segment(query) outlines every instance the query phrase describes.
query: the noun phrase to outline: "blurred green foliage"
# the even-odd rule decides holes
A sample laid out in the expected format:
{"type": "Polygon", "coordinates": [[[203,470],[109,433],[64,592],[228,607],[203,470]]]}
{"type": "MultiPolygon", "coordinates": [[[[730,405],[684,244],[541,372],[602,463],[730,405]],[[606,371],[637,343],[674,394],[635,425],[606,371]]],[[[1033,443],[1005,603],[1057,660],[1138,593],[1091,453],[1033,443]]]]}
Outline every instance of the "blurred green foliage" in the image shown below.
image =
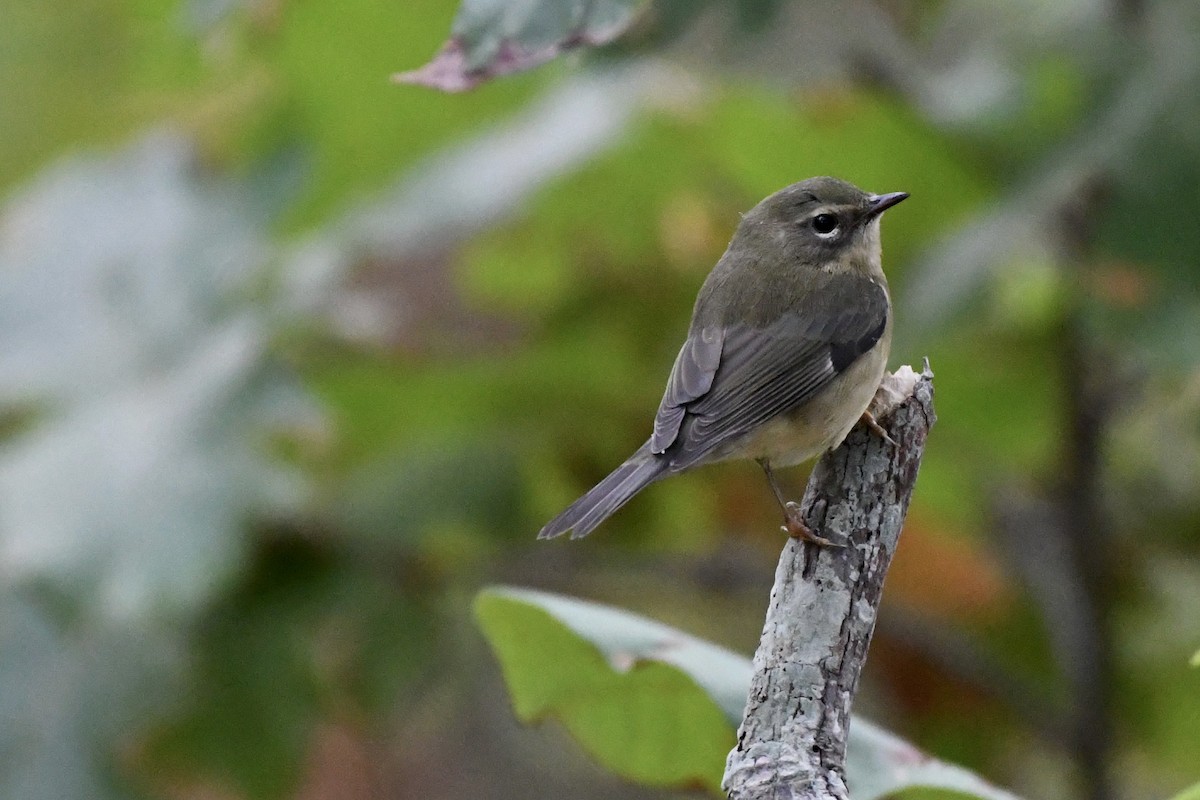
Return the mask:
{"type": "Polygon", "coordinates": [[[755,469],[729,464],[653,487],[586,542],[535,544],[533,531],[643,440],[699,285],[743,212],[770,191],[812,174],[835,173],[875,191],[907,190],[914,196],[885,223],[885,260],[898,309],[893,365],[932,359],[940,421],[930,444],[859,703],[865,710],[944,759],[958,760],[1026,796],[1071,796],[1092,782],[1075,731],[1081,687],[1094,680],[1111,710],[1106,783],[1116,795],[1169,796],[1193,780],[1200,727],[1200,674],[1186,665],[1199,640],[1200,298],[1195,277],[1200,51],[1195,3],[935,3],[649,2],[625,40],[454,96],[389,82],[437,53],[457,14],[455,1],[92,0],[67,6],[0,3],[0,629],[0,795],[17,798],[196,797],[629,797],[663,796],[600,775],[561,737],[514,729],[493,662],[468,621],[475,589],[495,579],[610,600],[744,650],[754,645],[778,544],[776,513],[755,469]],[[1060,540],[1065,497],[1090,484],[1095,540],[1060,540]],[[1108,673],[1089,678],[1079,634],[1090,613],[1099,619],[1108,673]],[[1079,474],[1088,419],[1098,435],[1096,470],[1079,474]],[[1083,567],[1088,552],[1102,554],[1101,590],[1083,567]]]}

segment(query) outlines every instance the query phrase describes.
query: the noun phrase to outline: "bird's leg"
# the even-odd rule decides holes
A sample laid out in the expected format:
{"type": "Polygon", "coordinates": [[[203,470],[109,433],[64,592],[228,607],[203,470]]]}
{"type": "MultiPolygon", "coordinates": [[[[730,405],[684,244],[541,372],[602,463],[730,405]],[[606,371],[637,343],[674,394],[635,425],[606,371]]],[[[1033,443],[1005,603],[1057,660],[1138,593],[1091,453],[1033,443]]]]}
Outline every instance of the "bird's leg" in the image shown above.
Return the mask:
{"type": "Polygon", "coordinates": [[[840,544],[816,534],[804,521],[799,503],[785,500],[782,491],[777,482],[773,471],[768,460],[764,458],[757,460],[765,474],[771,489],[784,514],[785,524],[782,528],[789,536],[823,546],[840,547],[845,545],[840,544]]]}
{"type": "Polygon", "coordinates": [[[860,420],[863,423],[875,434],[893,447],[899,447],[896,441],[891,438],[887,431],[879,424],[872,412],[868,409],[862,413],[860,420]]]}

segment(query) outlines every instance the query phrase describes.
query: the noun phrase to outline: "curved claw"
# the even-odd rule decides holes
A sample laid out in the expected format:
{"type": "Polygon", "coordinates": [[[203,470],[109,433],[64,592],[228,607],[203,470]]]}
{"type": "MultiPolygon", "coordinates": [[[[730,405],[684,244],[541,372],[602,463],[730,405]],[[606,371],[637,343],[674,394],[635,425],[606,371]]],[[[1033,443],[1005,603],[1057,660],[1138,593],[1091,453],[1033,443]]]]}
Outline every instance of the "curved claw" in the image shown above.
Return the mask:
{"type": "Polygon", "coordinates": [[[900,446],[898,444],[878,422],[870,410],[863,412],[860,419],[874,434],[890,445],[895,448],[900,446]]]}
{"type": "Polygon", "coordinates": [[[847,543],[839,543],[819,535],[810,528],[804,520],[799,505],[794,502],[787,502],[785,506],[785,524],[780,528],[791,537],[804,540],[823,547],[845,547],[847,543]]]}

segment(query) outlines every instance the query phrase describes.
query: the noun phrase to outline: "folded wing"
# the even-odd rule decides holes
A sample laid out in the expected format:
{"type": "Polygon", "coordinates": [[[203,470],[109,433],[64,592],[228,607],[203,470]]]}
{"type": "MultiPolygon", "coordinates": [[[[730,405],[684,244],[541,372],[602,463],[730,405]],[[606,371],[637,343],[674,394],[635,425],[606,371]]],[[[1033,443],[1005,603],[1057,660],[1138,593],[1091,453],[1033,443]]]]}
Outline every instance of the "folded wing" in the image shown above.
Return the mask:
{"type": "Polygon", "coordinates": [[[776,416],[801,406],[878,342],[886,327],[888,308],[886,289],[871,279],[858,274],[838,273],[822,275],[802,301],[792,305],[805,311],[784,310],[775,320],[761,324],[710,325],[694,328],[676,360],[656,418],[649,449],[668,461],[667,469],[673,472],[692,466],[715,449],[776,416]]]}

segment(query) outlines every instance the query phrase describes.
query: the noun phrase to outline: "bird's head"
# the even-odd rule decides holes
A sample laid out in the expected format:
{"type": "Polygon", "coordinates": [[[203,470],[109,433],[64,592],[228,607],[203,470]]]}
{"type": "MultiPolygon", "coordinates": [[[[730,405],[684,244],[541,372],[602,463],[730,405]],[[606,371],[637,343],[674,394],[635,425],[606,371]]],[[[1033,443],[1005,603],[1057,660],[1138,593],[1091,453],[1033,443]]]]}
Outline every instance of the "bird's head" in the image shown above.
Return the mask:
{"type": "Polygon", "coordinates": [[[885,210],[907,198],[909,194],[900,192],[878,195],[866,192],[844,181],[830,177],[815,177],[790,185],[766,198],[744,216],[738,231],[760,241],[766,236],[785,248],[788,260],[830,270],[855,269],[874,273],[880,269],[879,217],[885,210]]]}

